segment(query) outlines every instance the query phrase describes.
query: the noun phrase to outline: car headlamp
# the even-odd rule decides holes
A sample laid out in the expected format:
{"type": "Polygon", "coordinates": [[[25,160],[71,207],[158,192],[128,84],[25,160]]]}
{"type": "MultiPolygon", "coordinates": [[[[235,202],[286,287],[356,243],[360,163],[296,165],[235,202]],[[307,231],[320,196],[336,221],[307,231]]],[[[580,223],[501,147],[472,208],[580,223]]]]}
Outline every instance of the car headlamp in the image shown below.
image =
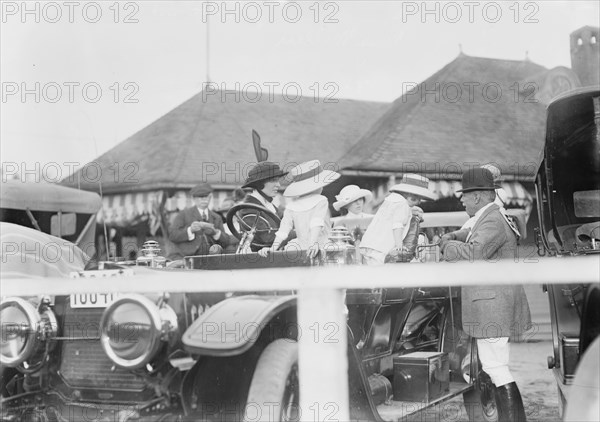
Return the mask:
{"type": "Polygon", "coordinates": [[[1,335],[0,344],[0,363],[8,367],[17,367],[38,354],[36,353],[46,347],[46,341],[50,341],[57,336],[57,325],[55,316],[50,308],[43,306],[38,310],[29,302],[21,298],[13,297],[3,300],[0,306],[1,335]]]}
{"type": "Polygon", "coordinates": [[[156,354],[162,341],[167,340],[170,333],[177,331],[177,316],[171,307],[164,303],[160,307],[144,296],[138,294],[122,295],[105,309],[100,322],[101,344],[106,354],[117,366],[127,369],[135,369],[146,365],[156,354]]]}

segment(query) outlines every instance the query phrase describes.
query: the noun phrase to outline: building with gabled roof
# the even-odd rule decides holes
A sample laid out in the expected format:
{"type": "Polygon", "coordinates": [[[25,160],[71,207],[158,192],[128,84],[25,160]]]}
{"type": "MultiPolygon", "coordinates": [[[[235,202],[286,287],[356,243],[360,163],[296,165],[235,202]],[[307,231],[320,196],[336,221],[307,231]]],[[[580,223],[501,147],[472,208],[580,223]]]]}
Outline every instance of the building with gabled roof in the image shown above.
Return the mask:
{"type": "Polygon", "coordinates": [[[372,190],[375,198],[373,206],[377,207],[387,193],[387,187],[404,173],[417,173],[427,176],[433,182],[432,188],[441,200],[435,204],[436,209],[463,209],[457,199],[462,173],[470,167],[487,163],[495,163],[502,170],[502,186],[508,192],[510,205],[531,210],[533,202],[531,193],[544,141],[546,105],[554,96],[580,85],[579,77],[570,69],[561,66],[550,70],[529,60],[520,61],[473,57],[462,53],[450,63],[422,82],[409,87],[339,161],[344,177],[329,189],[333,191],[344,184],[355,183],[372,190]]]}
{"type": "Polygon", "coordinates": [[[454,60],[419,84],[408,85],[405,93],[393,102],[387,111],[347,152],[339,161],[344,177],[331,187],[331,192],[345,184],[354,183],[373,190],[375,208],[386,194],[388,185],[395,183],[397,177],[409,172],[424,174],[433,181],[433,189],[443,201],[449,199],[450,208],[463,209],[455,198],[462,172],[471,166],[494,162],[502,171],[502,185],[509,194],[511,205],[531,209],[533,185],[544,143],[546,106],[557,95],[586,84],[598,84],[600,79],[599,60],[598,28],[586,26],[575,31],[569,36],[572,69],[561,66],[548,69],[527,59],[520,61],[473,57],[462,53],[454,60]]]}
{"type": "Polygon", "coordinates": [[[540,85],[539,78],[547,73],[546,68],[528,61],[518,61],[471,57],[461,53],[456,59],[396,100],[387,111],[339,161],[346,174],[367,174],[391,175],[408,172],[417,172],[436,180],[458,180],[469,163],[497,162],[506,178],[532,181],[537,167],[529,165],[539,153],[543,142],[545,107],[535,95],[540,85]]]}
{"type": "Polygon", "coordinates": [[[155,218],[160,210],[175,211],[185,208],[189,204],[186,194],[191,187],[202,181],[210,182],[216,190],[213,207],[218,208],[222,200],[234,189],[242,185],[250,169],[256,162],[251,133],[253,129],[260,134],[263,146],[269,150],[269,160],[278,162],[285,169],[304,161],[317,158],[329,169],[339,169],[336,161],[388,107],[388,103],[338,99],[329,99],[262,94],[256,95],[231,91],[202,91],[106,152],[63,181],[62,184],[99,192],[101,183],[104,205],[98,221],[120,227],[126,227],[155,218]]]}

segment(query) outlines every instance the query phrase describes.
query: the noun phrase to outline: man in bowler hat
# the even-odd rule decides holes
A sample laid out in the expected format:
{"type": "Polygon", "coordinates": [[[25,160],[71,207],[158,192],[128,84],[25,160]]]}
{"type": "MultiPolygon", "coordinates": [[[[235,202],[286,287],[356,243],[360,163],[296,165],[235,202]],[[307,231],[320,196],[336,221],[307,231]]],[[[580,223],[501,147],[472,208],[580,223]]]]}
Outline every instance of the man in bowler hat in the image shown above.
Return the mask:
{"type": "MultiPolygon", "coordinates": [[[[469,335],[477,339],[478,353],[483,369],[490,377],[495,386],[495,395],[499,422],[512,421],[525,422],[526,418],[520,392],[509,370],[509,339],[529,328],[531,323],[530,312],[523,286],[504,286],[482,285],[471,287],[462,287],[461,292],[463,330],[469,335]]],[[[474,220],[473,225],[469,228],[445,234],[441,239],[440,246],[445,260],[451,262],[462,260],[486,260],[492,263],[500,259],[514,259],[517,247],[517,236],[495,203],[496,195],[493,175],[488,169],[477,167],[463,173],[461,201],[467,212],[474,220]]]]}
{"type": "Polygon", "coordinates": [[[195,205],[185,209],[176,216],[171,227],[169,238],[175,245],[174,249],[167,257],[172,260],[181,259],[185,256],[198,255],[204,255],[222,252],[228,253],[235,252],[236,239],[224,231],[222,218],[216,213],[207,208],[212,198],[212,187],[207,183],[202,182],[190,190],[190,194],[195,205]]]}

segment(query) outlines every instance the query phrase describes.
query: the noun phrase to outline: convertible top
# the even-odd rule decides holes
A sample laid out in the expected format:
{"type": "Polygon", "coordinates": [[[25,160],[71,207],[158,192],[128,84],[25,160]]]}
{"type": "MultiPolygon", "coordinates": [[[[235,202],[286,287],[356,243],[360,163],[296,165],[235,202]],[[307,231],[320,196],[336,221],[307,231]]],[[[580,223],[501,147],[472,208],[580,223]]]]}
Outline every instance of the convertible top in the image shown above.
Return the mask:
{"type": "Polygon", "coordinates": [[[68,277],[71,272],[83,270],[89,258],[81,249],[71,242],[33,229],[10,223],[0,222],[0,238],[2,245],[1,257],[2,261],[1,272],[3,278],[57,277],[68,277]]]}
{"type": "Polygon", "coordinates": [[[56,212],[61,211],[64,213],[73,212],[71,213],[93,214],[97,213],[101,206],[101,199],[99,195],[95,193],[48,183],[29,183],[16,180],[8,180],[1,183],[0,194],[0,206],[3,208],[23,210],[56,212]]]}

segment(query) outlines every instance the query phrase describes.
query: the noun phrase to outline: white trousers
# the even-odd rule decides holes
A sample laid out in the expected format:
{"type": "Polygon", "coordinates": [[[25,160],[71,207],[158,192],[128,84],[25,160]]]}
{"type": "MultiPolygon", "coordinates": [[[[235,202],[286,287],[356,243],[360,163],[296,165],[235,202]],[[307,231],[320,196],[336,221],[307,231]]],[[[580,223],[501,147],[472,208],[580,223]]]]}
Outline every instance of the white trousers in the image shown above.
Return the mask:
{"type": "Polygon", "coordinates": [[[508,337],[501,338],[487,338],[477,339],[478,353],[482,365],[482,369],[489,375],[496,388],[515,381],[509,369],[509,348],[508,337]]]}
{"type": "Polygon", "coordinates": [[[380,265],[384,264],[385,260],[386,254],[376,250],[372,249],[373,248],[360,247],[360,251],[362,258],[363,264],[370,265],[380,265]]]}

